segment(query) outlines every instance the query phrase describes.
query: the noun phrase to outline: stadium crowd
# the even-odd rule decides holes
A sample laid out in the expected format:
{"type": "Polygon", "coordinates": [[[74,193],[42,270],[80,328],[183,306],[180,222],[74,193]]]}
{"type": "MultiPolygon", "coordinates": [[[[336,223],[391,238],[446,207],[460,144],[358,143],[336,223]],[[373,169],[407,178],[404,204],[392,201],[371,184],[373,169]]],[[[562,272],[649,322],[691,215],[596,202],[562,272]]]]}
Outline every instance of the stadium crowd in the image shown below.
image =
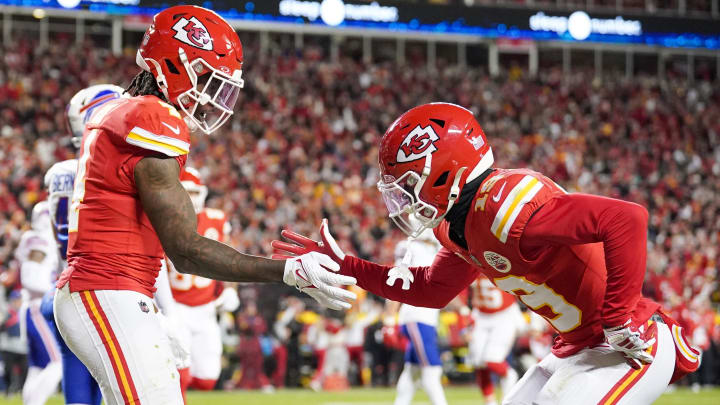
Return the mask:
{"type": "MultiPolygon", "coordinates": [[[[720,295],[717,282],[720,222],[720,86],[706,78],[691,83],[670,73],[665,81],[644,73],[627,80],[623,74],[610,72],[596,78],[591,69],[578,69],[566,76],[560,67],[542,68],[538,77],[530,79],[521,68],[507,69],[500,78],[490,78],[482,67],[457,67],[441,61],[431,70],[421,63],[411,69],[389,62],[368,65],[347,56],[332,64],[321,47],[281,48],[260,56],[258,41],[245,39],[245,86],[231,124],[212,136],[194,137],[188,164],[199,169],[210,191],[207,205],[229,213],[233,229],[229,244],[244,252],[268,256],[271,242],[286,225],[301,234],[315,234],[322,218],[327,217],[342,248],[361,257],[389,263],[401,234],[392,227],[377,191],[377,142],[393,118],[412,106],[433,101],[448,101],[472,108],[491,140],[499,167],[529,167],[544,173],[568,189],[635,201],[647,207],[650,213],[646,294],[660,301],[692,332],[694,343],[706,351],[701,371],[693,379],[698,384],[717,384],[720,377],[720,315],[717,310],[720,295]]],[[[5,363],[17,359],[17,267],[12,256],[33,205],[45,197],[41,178],[52,163],[73,155],[64,121],[65,104],[78,89],[94,83],[114,83],[125,87],[136,72],[133,48],[118,58],[102,47],[72,45],[60,35],[44,50],[31,40],[22,40],[0,49],[0,278],[4,290],[0,297],[0,350],[5,363]]],[[[399,370],[389,362],[400,344],[393,339],[382,304],[370,297],[347,315],[329,314],[296,297],[290,289],[279,286],[240,285],[241,308],[233,317],[225,317],[228,352],[223,387],[260,388],[318,382],[313,373],[333,346],[361,347],[371,355],[353,355],[358,381],[388,383],[399,370]],[[372,379],[360,370],[370,366],[372,379]]],[[[448,347],[461,347],[462,304],[447,312],[445,342],[448,347]]]]}

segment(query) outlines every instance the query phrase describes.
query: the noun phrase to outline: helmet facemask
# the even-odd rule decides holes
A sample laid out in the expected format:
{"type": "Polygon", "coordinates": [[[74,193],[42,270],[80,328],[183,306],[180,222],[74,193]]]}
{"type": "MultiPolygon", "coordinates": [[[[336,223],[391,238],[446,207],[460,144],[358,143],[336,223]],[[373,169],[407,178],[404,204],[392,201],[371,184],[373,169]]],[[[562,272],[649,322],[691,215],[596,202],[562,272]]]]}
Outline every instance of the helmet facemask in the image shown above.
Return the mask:
{"type": "Polygon", "coordinates": [[[427,155],[422,175],[420,175],[414,171],[407,171],[400,178],[396,179],[389,175],[384,175],[377,185],[389,212],[389,216],[398,227],[411,238],[416,239],[426,230],[435,228],[439,225],[450,210],[459,196],[460,190],[460,180],[466,168],[462,167],[457,171],[448,196],[448,204],[442,215],[437,207],[424,201],[420,197],[421,191],[430,174],[432,155],[427,155]]]}
{"type": "Polygon", "coordinates": [[[233,109],[244,83],[241,70],[235,70],[232,76],[213,67],[201,58],[197,58],[190,63],[185,52],[181,47],[179,51],[180,59],[189,77],[192,87],[177,97],[177,104],[185,114],[186,121],[191,128],[196,128],[207,134],[212,133],[225,123],[233,114],[233,109]]]}

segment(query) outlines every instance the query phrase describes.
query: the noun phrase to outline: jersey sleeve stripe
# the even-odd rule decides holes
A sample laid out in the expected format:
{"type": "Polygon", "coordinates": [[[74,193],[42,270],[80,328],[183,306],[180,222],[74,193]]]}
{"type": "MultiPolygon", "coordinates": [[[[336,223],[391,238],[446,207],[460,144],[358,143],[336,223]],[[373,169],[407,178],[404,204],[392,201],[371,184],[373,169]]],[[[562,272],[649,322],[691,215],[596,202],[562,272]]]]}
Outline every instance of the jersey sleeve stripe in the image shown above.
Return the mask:
{"type": "Polygon", "coordinates": [[[502,243],[506,242],[508,233],[517,217],[522,210],[523,205],[531,200],[543,186],[537,179],[531,176],[525,176],[511,191],[503,203],[494,220],[491,230],[494,234],[502,243]]]}
{"type": "Polygon", "coordinates": [[[169,137],[161,135],[157,135],[138,127],[134,127],[126,137],[126,142],[136,146],[164,153],[170,156],[178,156],[187,154],[189,151],[189,143],[185,142],[169,137]]]}

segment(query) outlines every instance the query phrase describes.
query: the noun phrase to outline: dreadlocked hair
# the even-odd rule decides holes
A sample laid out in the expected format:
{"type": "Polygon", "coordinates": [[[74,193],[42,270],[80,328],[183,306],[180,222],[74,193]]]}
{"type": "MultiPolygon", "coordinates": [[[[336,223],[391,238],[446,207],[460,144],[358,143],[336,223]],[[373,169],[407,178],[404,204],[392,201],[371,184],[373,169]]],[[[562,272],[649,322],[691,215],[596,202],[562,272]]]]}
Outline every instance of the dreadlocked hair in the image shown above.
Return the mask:
{"type": "Polygon", "coordinates": [[[169,104],[169,102],[158,86],[154,76],[148,71],[143,70],[135,76],[130,84],[124,92],[129,93],[133,97],[137,96],[152,95],[157,97],[169,104]]]}

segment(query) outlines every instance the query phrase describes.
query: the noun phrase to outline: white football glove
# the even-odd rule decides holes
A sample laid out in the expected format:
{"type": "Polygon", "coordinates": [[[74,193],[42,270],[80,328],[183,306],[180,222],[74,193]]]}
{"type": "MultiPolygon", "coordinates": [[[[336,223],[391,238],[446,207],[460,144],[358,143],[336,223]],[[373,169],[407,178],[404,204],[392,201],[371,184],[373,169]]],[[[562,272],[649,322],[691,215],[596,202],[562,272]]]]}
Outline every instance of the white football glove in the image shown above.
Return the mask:
{"type": "Polygon", "coordinates": [[[654,344],[656,340],[654,337],[645,341],[642,335],[642,331],[632,326],[631,320],[629,319],[622,325],[604,329],[605,341],[615,350],[622,353],[632,368],[638,369],[642,367],[643,363],[648,364],[652,363],[654,357],[646,350],[654,344]]]}
{"type": "Polygon", "coordinates": [[[178,318],[173,316],[172,317],[166,316],[159,312],[155,314],[158,316],[161,327],[169,339],[170,346],[175,362],[176,368],[180,369],[189,367],[191,358],[190,355],[190,345],[189,336],[185,336],[183,332],[183,327],[178,318]]]}
{"type": "Polygon", "coordinates": [[[314,251],[295,257],[286,260],[283,281],[287,284],[309,295],[322,305],[335,310],[347,309],[351,307],[350,301],[356,300],[356,294],[337,286],[356,285],[356,278],[335,273],[340,270],[340,265],[327,255],[314,251]]]}
{"type": "Polygon", "coordinates": [[[227,312],[233,312],[239,308],[240,302],[237,290],[231,287],[225,287],[219,297],[215,299],[214,303],[218,311],[227,312]]]}

